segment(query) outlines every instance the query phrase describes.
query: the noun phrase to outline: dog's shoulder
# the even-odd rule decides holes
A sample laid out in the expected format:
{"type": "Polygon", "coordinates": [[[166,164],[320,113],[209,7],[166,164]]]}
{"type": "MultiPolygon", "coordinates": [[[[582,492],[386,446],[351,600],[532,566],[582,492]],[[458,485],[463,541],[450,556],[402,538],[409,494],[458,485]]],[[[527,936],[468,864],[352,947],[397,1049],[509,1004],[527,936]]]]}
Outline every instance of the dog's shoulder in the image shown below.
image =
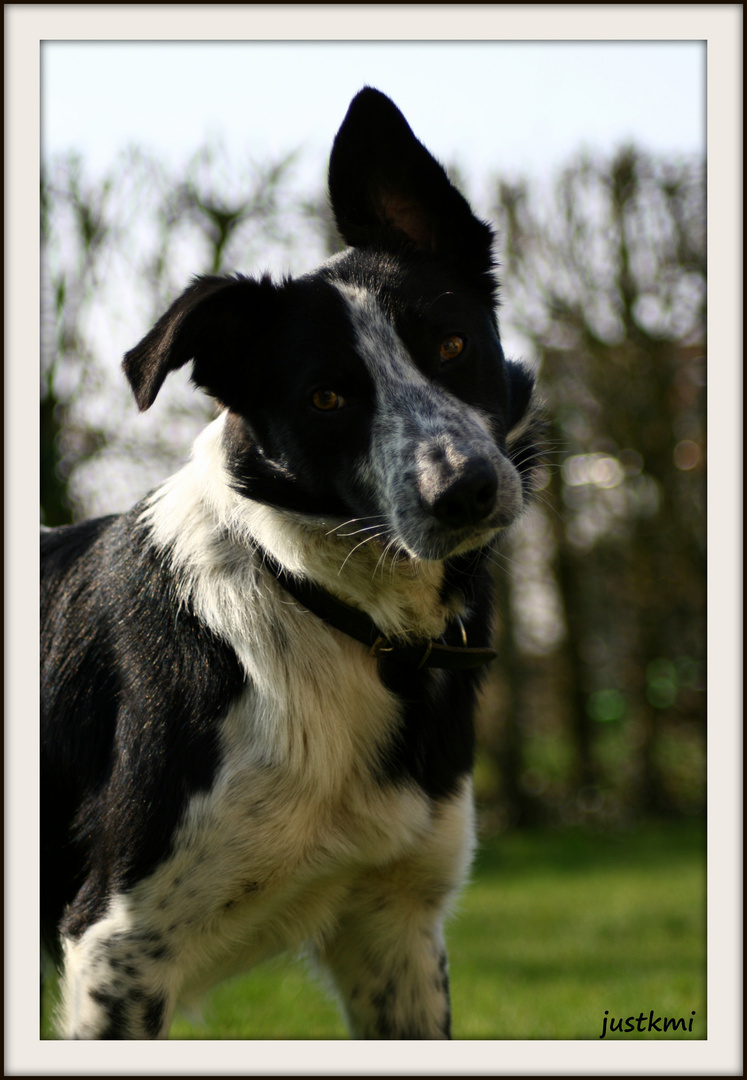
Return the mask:
{"type": "Polygon", "coordinates": [[[212,785],[220,758],[218,722],[244,687],[245,675],[231,647],[205,626],[179,597],[166,555],[155,547],[139,521],[139,508],[129,514],[43,534],[42,578],[48,610],[43,620],[41,664],[43,813],[60,845],[61,858],[75,859],[78,847],[103,846],[124,880],[139,878],[162,857],[187,797],[212,785]],[[67,808],[73,793],[79,807],[73,824],[67,808]]]}

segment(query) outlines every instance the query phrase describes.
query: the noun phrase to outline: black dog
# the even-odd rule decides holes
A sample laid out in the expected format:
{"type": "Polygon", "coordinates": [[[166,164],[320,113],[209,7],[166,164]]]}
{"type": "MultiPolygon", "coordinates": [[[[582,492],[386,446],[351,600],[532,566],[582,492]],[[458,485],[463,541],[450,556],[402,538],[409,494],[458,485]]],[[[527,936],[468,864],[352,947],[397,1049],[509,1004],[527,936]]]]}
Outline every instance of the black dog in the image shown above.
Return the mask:
{"type": "Polygon", "coordinates": [[[123,363],[140,409],[151,407],[167,373],[191,361],[193,381],[226,407],[196,442],[189,464],[128,513],[42,533],[43,917],[62,964],[63,1006],[60,1029],[63,1038],[165,1038],[176,1003],[280,950],[305,948],[333,979],[354,1037],[377,1039],[449,1038],[450,1008],[442,920],[469,867],[473,841],[471,778],[475,689],[481,665],[491,658],[488,555],[499,531],[517,520],[529,488],[539,424],[530,373],[504,359],[496,323],[491,228],[477,219],[391,101],[369,88],[355,97],[334,143],[328,176],[332,207],[347,249],[306,276],[276,284],[241,276],[196,279],[123,363]]]}

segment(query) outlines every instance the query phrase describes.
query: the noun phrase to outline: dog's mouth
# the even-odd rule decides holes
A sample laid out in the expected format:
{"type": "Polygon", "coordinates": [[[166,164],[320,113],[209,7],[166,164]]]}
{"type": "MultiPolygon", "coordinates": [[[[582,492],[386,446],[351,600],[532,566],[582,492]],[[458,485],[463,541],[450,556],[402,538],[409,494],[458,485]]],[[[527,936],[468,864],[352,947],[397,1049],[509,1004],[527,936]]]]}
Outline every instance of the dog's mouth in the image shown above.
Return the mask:
{"type": "Polygon", "coordinates": [[[484,546],[494,538],[497,532],[510,526],[519,515],[524,505],[520,479],[514,467],[501,454],[467,459],[459,469],[445,472],[441,469],[421,468],[404,477],[404,489],[408,497],[394,503],[391,512],[393,526],[403,546],[415,557],[427,560],[440,560],[484,546]]]}
{"type": "Polygon", "coordinates": [[[411,561],[439,562],[451,557],[483,548],[493,541],[498,532],[512,524],[517,514],[506,515],[498,512],[482,523],[459,527],[447,526],[424,513],[418,525],[403,529],[385,517],[351,519],[330,527],[326,535],[335,537],[344,542],[346,548],[345,563],[350,559],[374,556],[380,568],[389,562],[404,563],[411,561]]]}
{"type": "Polygon", "coordinates": [[[440,562],[452,556],[479,549],[488,545],[503,526],[499,523],[487,523],[483,526],[453,530],[425,521],[419,532],[409,531],[406,536],[385,516],[352,518],[334,523],[325,518],[325,538],[333,538],[339,541],[342,549],[340,563],[341,572],[350,560],[356,563],[371,562],[383,573],[391,565],[403,566],[409,563],[426,562],[440,562]]]}
{"type": "Polygon", "coordinates": [[[401,541],[402,548],[412,558],[424,561],[441,561],[454,556],[464,554],[487,546],[501,529],[501,525],[486,525],[480,528],[471,528],[445,532],[438,528],[427,527],[417,538],[410,537],[406,540],[401,541]]]}

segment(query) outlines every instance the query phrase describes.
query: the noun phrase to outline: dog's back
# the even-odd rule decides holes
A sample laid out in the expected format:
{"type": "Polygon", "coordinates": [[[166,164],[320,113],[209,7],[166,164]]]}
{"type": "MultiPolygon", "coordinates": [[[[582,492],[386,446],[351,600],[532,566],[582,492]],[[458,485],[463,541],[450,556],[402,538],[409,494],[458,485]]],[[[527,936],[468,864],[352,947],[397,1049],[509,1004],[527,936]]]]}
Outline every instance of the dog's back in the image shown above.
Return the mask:
{"type": "Polygon", "coordinates": [[[530,483],[537,429],[530,374],[504,359],[495,320],[491,236],[385,96],[368,89],[356,97],[334,143],[329,188],[338,227],[350,247],[304,278],[281,283],[214,277],[195,280],[124,362],[139,407],[151,407],[168,372],[191,361],[193,380],[226,408],[197,441],[189,464],[128,514],[42,534],[43,916],[63,951],[63,1036],[83,1038],[164,1037],[177,1001],[281,949],[306,947],[332,976],[354,1035],[371,1038],[444,1038],[450,1034],[450,1008],[442,923],[451,898],[465,877],[473,844],[471,781],[474,700],[480,669],[490,658],[490,549],[498,532],[518,518],[530,483]]]}

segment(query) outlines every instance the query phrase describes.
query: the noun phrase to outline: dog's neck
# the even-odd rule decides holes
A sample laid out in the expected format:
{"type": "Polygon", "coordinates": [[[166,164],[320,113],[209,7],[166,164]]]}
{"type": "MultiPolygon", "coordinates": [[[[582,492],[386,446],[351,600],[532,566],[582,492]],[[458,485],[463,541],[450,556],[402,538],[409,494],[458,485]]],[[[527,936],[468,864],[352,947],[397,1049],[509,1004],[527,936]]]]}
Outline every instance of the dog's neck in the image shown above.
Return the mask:
{"type": "Polygon", "coordinates": [[[443,597],[444,563],[420,560],[389,549],[376,538],[366,539],[365,522],[314,520],[248,499],[233,489],[225,464],[222,435],[226,412],[204,430],[195,443],[190,461],[152,495],[142,516],[158,547],[168,551],[182,581],[196,580],[198,573],[239,580],[242,573],[254,574],[264,551],[292,575],[311,581],[344,602],[366,612],[387,635],[438,638],[452,619],[465,614],[463,597],[454,591],[443,597]]]}

